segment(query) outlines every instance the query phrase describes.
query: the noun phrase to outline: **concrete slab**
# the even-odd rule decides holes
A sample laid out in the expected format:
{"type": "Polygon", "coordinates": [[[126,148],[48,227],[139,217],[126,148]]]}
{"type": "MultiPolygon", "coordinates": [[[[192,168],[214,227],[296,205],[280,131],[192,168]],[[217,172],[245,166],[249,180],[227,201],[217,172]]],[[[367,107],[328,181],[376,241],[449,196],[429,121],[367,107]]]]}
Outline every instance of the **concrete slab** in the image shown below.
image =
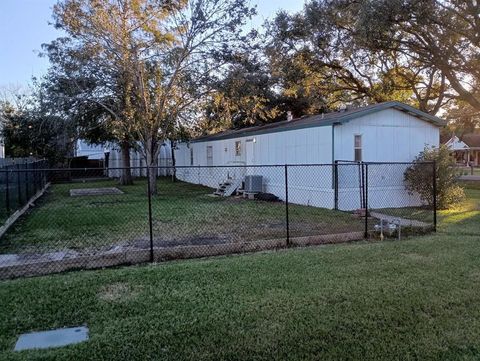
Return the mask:
{"type": "Polygon", "coordinates": [[[84,326],[80,326],[78,327],[58,329],[49,331],[35,332],[21,335],[17,341],[14,350],[17,351],[33,349],[42,349],[66,346],[72,344],[76,344],[88,340],[88,328],[84,326]]]}
{"type": "Polygon", "coordinates": [[[480,175],[464,175],[460,177],[460,180],[469,181],[480,181],[480,175]]]}
{"type": "Polygon", "coordinates": [[[416,220],[414,220],[398,217],[388,215],[376,212],[371,212],[370,215],[375,218],[380,219],[378,220],[382,219],[390,223],[396,224],[400,224],[402,227],[406,226],[422,228],[427,228],[432,226],[432,224],[416,220]]]}
{"type": "Polygon", "coordinates": [[[91,196],[110,195],[123,194],[123,192],[119,189],[115,187],[103,187],[101,188],[91,188],[71,189],[70,192],[70,196],[91,196]]]}
{"type": "Polygon", "coordinates": [[[42,262],[59,261],[71,258],[74,258],[78,256],[78,252],[71,250],[66,251],[61,251],[45,253],[31,253],[9,254],[0,254],[0,268],[9,266],[22,265],[34,264],[42,262]]]}

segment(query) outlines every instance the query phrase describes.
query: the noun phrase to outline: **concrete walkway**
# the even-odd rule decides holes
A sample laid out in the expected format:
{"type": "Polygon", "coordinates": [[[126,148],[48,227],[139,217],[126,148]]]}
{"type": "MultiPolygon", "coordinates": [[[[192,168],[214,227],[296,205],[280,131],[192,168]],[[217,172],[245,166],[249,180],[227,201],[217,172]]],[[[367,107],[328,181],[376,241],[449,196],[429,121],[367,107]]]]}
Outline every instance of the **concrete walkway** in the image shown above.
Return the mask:
{"type": "Polygon", "coordinates": [[[402,227],[407,226],[413,227],[424,228],[430,227],[433,225],[432,224],[420,221],[397,217],[380,213],[376,212],[371,212],[370,215],[375,218],[380,219],[378,220],[382,219],[390,223],[396,224],[400,224],[402,227]]]}
{"type": "MultiPolygon", "coordinates": [[[[0,280],[19,277],[43,275],[71,270],[86,269],[95,269],[123,265],[145,263],[150,261],[152,255],[148,244],[144,244],[144,248],[130,245],[113,245],[109,248],[79,252],[72,250],[68,250],[45,253],[15,254],[0,254],[0,280]]],[[[279,249],[289,247],[285,238],[237,242],[226,242],[214,244],[181,245],[161,247],[153,246],[153,261],[158,262],[172,260],[205,257],[279,249]]],[[[290,238],[290,244],[296,246],[306,246],[348,242],[363,239],[365,233],[361,231],[336,234],[331,234],[290,238]]]]}
{"type": "Polygon", "coordinates": [[[480,181],[480,175],[464,175],[459,177],[460,180],[469,181],[480,181]]]}

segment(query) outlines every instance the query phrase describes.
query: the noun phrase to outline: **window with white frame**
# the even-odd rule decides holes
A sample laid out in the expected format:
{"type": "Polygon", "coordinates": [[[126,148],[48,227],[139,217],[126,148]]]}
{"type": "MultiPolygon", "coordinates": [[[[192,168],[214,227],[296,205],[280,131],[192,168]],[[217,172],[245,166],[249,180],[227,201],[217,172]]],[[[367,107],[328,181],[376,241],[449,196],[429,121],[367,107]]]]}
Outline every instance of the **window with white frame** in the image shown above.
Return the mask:
{"type": "Polygon", "coordinates": [[[190,165],[194,165],[194,156],[193,149],[191,146],[190,151],[190,165]]]}
{"type": "Polygon", "coordinates": [[[211,146],[207,146],[206,149],[207,162],[207,166],[213,166],[213,147],[211,146]]]}
{"type": "Polygon", "coordinates": [[[241,150],[242,152],[241,145],[241,141],[236,141],[235,144],[235,155],[237,156],[241,156],[241,150]]]}
{"type": "Polygon", "coordinates": [[[357,134],[357,135],[354,136],[354,161],[359,162],[363,161],[362,160],[362,135],[357,134]]]}

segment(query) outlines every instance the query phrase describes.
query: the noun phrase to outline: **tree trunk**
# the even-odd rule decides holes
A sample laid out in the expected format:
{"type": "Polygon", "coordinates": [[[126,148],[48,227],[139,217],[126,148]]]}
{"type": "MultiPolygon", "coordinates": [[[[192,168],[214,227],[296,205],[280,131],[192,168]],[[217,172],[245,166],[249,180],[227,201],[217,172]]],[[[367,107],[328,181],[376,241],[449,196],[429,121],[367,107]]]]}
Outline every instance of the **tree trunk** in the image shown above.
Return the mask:
{"type": "Polygon", "coordinates": [[[173,142],[170,142],[171,148],[172,167],[172,180],[174,183],[177,179],[176,178],[176,169],[175,164],[176,166],[175,153],[175,142],[171,141],[173,142]]]}
{"type": "Polygon", "coordinates": [[[121,175],[119,179],[119,184],[122,185],[131,185],[133,184],[133,180],[131,172],[130,163],[130,144],[126,141],[125,141],[120,144],[121,148],[122,164],[121,175]]]}
{"type": "Polygon", "coordinates": [[[149,167],[149,178],[148,176],[149,190],[151,195],[156,195],[158,190],[157,189],[157,185],[158,163],[158,159],[159,147],[157,142],[151,139],[149,139],[146,143],[145,151],[147,167],[149,167]]]}

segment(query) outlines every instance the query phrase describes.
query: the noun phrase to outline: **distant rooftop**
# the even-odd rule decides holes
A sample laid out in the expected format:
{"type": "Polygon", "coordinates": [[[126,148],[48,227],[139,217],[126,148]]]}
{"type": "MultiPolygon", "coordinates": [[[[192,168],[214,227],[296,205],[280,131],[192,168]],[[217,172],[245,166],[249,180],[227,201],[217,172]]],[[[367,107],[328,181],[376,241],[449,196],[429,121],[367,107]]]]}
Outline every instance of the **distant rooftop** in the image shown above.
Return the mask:
{"type": "MultiPolygon", "coordinates": [[[[447,144],[451,143],[456,139],[458,139],[458,142],[454,142],[459,144],[465,148],[465,146],[469,148],[480,148],[480,134],[478,133],[468,133],[461,136],[457,136],[453,135],[449,138],[444,137],[441,141],[443,143],[447,144]]],[[[458,147],[458,145],[454,145],[454,147],[458,147]]]]}
{"type": "Polygon", "coordinates": [[[300,117],[291,120],[287,120],[255,126],[238,129],[233,129],[210,135],[201,136],[193,140],[193,142],[199,142],[215,140],[228,139],[269,133],[321,126],[328,126],[334,124],[343,124],[348,122],[353,119],[379,111],[392,108],[402,111],[437,126],[443,126],[447,123],[440,118],[424,112],[401,102],[391,101],[371,105],[363,107],[348,109],[347,110],[300,117]]]}

